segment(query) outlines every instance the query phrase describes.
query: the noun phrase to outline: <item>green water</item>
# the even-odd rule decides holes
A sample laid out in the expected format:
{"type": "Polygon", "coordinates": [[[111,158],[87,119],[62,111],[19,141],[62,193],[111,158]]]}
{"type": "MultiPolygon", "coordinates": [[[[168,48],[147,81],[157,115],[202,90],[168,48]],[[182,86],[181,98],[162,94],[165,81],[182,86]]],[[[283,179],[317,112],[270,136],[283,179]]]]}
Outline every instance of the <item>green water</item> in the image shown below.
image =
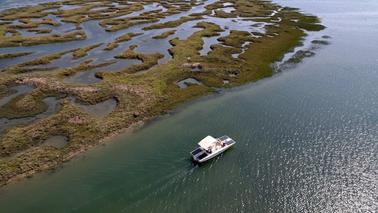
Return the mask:
{"type": "Polygon", "coordinates": [[[7,186],[0,190],[0,212],[7,212],[373,212],[378,210],[378,24],[378,2],[371,0],[361,2],[332,0],[288,1],[281,0],[282,4],[297,7],[320,16],[328,29],[315,36],[331,35],[330,45],[318,49],[315,56],[292,68],[263,81],[199,101],[181,109],[173,115],[161,118],[135,133],[126,134],[105,146],[91,151],[52,173],[39,175],[25,181],[7,186]],[[202,167],[194,166],[189,159],[189,153],[194,147],[196,142],[209,134],[216,136],[227,134],[237,141],[235,147],[202,167]]]}

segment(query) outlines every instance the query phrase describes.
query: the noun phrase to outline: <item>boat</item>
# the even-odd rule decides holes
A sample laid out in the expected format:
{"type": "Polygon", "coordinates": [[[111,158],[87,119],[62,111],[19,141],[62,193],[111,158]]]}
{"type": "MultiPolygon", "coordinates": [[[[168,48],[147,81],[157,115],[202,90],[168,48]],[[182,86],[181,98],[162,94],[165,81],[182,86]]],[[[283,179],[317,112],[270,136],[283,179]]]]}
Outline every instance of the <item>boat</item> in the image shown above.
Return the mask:
{"type": "Polygon", "coordinates": [[[209,135],[200,141],[197,148],[190,152],[193,161],[200,163],[206,162],[207,161],[222,153],[231,147],[236,143],[233,139],[226,135],[218,138],[215,138],[209,135]]]}

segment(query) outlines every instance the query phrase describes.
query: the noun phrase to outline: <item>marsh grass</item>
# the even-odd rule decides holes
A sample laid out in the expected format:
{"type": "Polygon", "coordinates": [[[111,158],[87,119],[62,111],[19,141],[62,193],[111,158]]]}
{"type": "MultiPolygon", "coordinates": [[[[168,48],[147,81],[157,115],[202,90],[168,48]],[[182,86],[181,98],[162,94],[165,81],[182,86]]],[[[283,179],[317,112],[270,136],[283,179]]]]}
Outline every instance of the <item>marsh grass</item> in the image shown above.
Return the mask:
{"type": "MultiPolygon", "coordinates": [[[[56,69],[45,73],[31,73],[33,66],[47,64],[71,52],[78,58],[84,57],[90,51],[101,44],[92,44],[79,49],[58,53],[52,53],[29,61],[14,65],[4,70],[0,79],[0,97],[10,93],[6,88],[12,84],[29,84],[37,88],[33,92],[17,97],[0,109],[0,115],[7,117],[28,116],[43,111],[46,107],[41,100],[47,94],[62,98],[61,108],[57,113],[30,125],[20,126],[8,129],[0,138],[0,183],[3,184],[16,177],[56,167],[65,161],[93,146],[99,144],[102,139],[134,124],[164,113],[189,100],[213,93],[219,88],[237,86],[273,75],[272,63],[282,59],[287,52],[298,46],[306,35],[305,31],[318,31],[324,29],[317,17],[303,14],[295,9],[281,7],[268,1],[256,0],[233,0],[235,11],[229,14],[220,11],[226,1],[222,0],[206,6],[204,11],[187,15],[168,22],[156,23],[162,18],[188,10],[198,3],[179,1],[163,1],[159,3],[167,9],[164,13],[160,10],[144,11],[139,17],[119,17],[143,10],[143,5],[151,1],[130,2],[119,8],[112,8],[96,11],[92,11],[100,4],[93,2],[72,1],[60,3],[56,2],[25,8],[8,10],[0,13],[0,19],[7,21],[0,25],[0,47],[7,47],[23,45],[33,45],[86,39],[85,32],[80,30],[59,35],[42,35],[27,37],[21,36],[16,28],[10,27],[13,20],[25,19],[23,25],[34,28],[40,25],[27,19],[44,17],[48,14],[55,14],[64,21],[79,24],[85,21],[97,19],[102,27],[107,31],[117,31],[141,24],[149,24],[143,30],[174,28],[192,20],[200,20],[206,15],[210,15],[215,9],[215,16],[224,18],[239,17],[269,24],[265,27],[266,33],[253,33],[242,31],[232,31],[227,35],[219,38],[219,44],[211,45],[211,51],[205,56],[199,55],[204,43],[203,38],[217,36],[225,30],[209,20],[198,22],[195,26],[198,30],[185,39],[174,38],[169,41],[172,46],[169,51],[173,58],[164,64],[157,63],[164,56],[160,53],[145,53],[136,51],[136,45],[131,46],[115,58],[118,59],[137,59],[143,63],[124,68],[118,72],[102,72],[97,75],[103,79],[100,83],[92,85],[79,85],[64,83],[64,79],[68,76],[100,66],[107,67],[107,63],[93,64],[93,60],[87,60],[75,66],[56,69]],[[103,118],[96,118],[84,112],[63,97],[72,97],[89,104],[95,104],[113,97],[117,100],[117,105],[113,112],[103,118]],[[65,135],[70,142],[60,149],[40,144],[53,135],[65,135]],[[176,82],[188,78],[197,79],[201,84],[192,84],[183,90],[178,87],[176,82]],[[200,72],[193,72],[182,65],[186,63],[199,63],[202,68],[200,72]],[[75,9],[61,10],[62,3],[79,6],[75,9]],[[57,9],[57,12],[43,12],[49,9],[57,9]],[[10,32],[14,36],[4,36],[10,32]],[[236,59],[232,54],[240,54],[236,59]]],[[[123,42],[129,41],[140,34],[134,32],[122,35],[106,45],[105,50],[110,51],[117,47],[123,42]]],[[[169,30],[154,38],[162,39],[174,34],[174,30],[169,30]]],[[[2,57],[17,57],[22,56],[15,54],[2,57]]],[[[106,1],[99,1],[106,5],[111,4],[106,1]]]]}
{"type": "Polygon", "coordinates": [[[170,36],[171,35],[175,34],[176,30],[168,30],[170,31],[166,31],[159,35],[152,37],[154,39],[164,39],[170,36]]]}

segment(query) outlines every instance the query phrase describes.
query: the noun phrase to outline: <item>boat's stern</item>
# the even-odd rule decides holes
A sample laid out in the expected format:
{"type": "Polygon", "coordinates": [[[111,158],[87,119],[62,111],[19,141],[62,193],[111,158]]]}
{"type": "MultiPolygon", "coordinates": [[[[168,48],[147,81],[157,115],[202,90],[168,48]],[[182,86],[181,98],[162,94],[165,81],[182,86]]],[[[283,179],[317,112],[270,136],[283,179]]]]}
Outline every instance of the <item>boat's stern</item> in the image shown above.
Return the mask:
{"type": "Polygon", "coordinates": [[[191,152],[190,153],[192,157],[192,160],[196,162],[199,162],[208,155],[207,152],[200,147],[197,147],[196,149],[191,152]]]}

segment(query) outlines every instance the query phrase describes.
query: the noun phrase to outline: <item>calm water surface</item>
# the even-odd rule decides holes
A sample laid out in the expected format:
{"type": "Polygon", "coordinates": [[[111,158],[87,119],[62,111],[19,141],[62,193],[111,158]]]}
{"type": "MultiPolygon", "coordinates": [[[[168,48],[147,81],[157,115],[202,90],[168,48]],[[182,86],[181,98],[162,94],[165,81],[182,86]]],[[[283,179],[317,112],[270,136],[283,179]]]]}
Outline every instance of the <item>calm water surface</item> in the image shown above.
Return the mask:
{"type": "Polygon", "coordinates": [[[39,175],[31,179],[4,187],[0,191],[0,207],[2,212],[378,212],[378,13],[378,2],[373,0],[360,1],[320,0],[298,1],[280,0],[281,4],[297,7],[320,16],[328,28],[320,34],[332,36],[331,44],[316,51],[316,55],[295,67],[274,77],[220,96],[192,104],[176,114],[153,123],[133,134],[126,134],[104,147],[100,147],[69,163],[55,173],[39,175]],[[215,160],[201,167],[192,165],[188,155],[197,141],[208,134],[216,136],[227,134],[238,142],[234,148],[215,160]]]}
{"type": "Polygon", "coordinates": [[[3,10],[16,7],[21,7],[38,4],[41,3],[51,2],[55,0],[26,0],[28,1],[22,0],[0,0],[0,11],[3,10]]]}

